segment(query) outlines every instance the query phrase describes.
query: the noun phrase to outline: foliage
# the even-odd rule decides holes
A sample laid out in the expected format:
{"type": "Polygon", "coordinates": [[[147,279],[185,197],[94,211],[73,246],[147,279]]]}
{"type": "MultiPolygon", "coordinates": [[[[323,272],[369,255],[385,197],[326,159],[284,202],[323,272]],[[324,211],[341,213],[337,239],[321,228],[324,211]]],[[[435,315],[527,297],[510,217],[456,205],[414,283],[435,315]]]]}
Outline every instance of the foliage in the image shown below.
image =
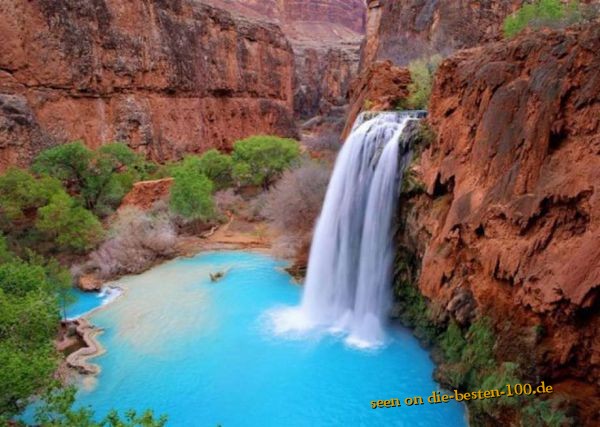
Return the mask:
{"type": "MultiPolygon", "coordinates": [[[[500,367],[495,369],[490,373],[482,378],[479,388],[483,390],[499,390],[504,388],[508,384],[517,384],[522,382],[518,375],[519,365],[511,362],[504,362],[500,367]]],[[[480,400],[473,402],[478,411],[491,413],[499,407],[514,407],[520,405],[520,398],[514,395],[513,397],[507,398],[480,400]]]]}
{"type": "Polygon", "coordinates": [[[56,389],[52,390],[45,395],[43,404],[37,410],[35,416],[36,423],[48,427],[162,427],[166,425],[167,417],[163,415],[159,417],[155,417],[152,411],[148,410],[141,414],[133,410],[128,410],[122,418],[114,409],[104,418],[98,422],[94,420],[94,413],[90,407],[85,408],[73,409],[76,391],[73,387],[62,389],[56,389]]]}
{"type": "Polygon", "coordinates": [[[435,55],[430,57],[411,61],[408,66],[411,76],[412,81],[408,88],[410,94],[406,101],[406,106],[411,109],[426,109],[428,104],[432,89],[434,76],[437,69],[442,60],[441,55],[435,55]]]}
{"type": "MultiPolygon", "coordinates": [[[[212,149],[207,151],[200,157],[193,158],[196,163],[199,172],[203,174],[213,182],[215,191],[230,187],[233,183],[232,173],[233,165],[232,157],[221,153],[217,149],[212,149]]],[[[184,161],[184,164],[190,161],[187,157],[184,161]]]]}
{"type": "Polygon", "coordinates": [[[505,19],[503,26],[504,33],[506,37],[513,37],[519,33],[527,27],[532,27],[537,28],[550,26],[561,23],[571,23],[581,19],[582,11],[579,1],[572,1],[565,3],[559,0],[537,0],[533,3],[529,4],[525,4],[516,12],[505,19]]]}
{"type": "Polygon", "coordinates": [[[395,263],[394,274],[394,292],[395,298],[399,311],[399,319],[405,325],[413,329],[416,336],[429,344],[435,342],[438,335],[438,328],[431,319],[431,314],[426,300],[419,291],[413,277],[413,272],[415,269],[415,260],[411,257],[406,252],[399,248],[395,263]]]}
{"type": "Polygon", "coordinates": [[[176,168],[174,175],[174,182],[170,190],[170,206],[173,212],[180,215],[187,220],[197,220],[206,221],[212,218],[215,214],[214,202],[212,198],[213,184],[206,176],[193,167],[188,163],[176,168]]]}
{"type": "Polygon", "coordinates": [[[266,191],[273,183],[299,156],[300,152],[298,143],[294,140],[272,136],[253,136],[235,143],[234,150],[232,155],[234,164],[233,169],[233,178],[241,185],[261,185],[266,191]]]}
{"type": "Polygon", "coordinates": [[[99,242],[103,232],[101,224],[93,214],[75,203],[66,193],[59,193],[52,197],[49,204],[43,207],[38,210],[38,217],[35,224],[37,229],[54,240],[59,249],[71,250],[81,252],[89,249],[99,242]]]}
{"type": "Polygon", "coordinates": [[[465,348],[466,344],[462,331],[456,322],[451,321],[446,331],[441,335],[440,342],[440,346],[447,361],[451,363],[455,363],[461,360],[462,355],[465,348]]]}
{"type": "Polygon", "coordinates": [[[326,164],[308,159],[304,159],[298,166],[285,172],[274,188],[268,192],[264,214],[274,225],[286,233],[295,234],[311,233],[322,206],[330,177],[330,168],[326,164]]]}
{"type": "Polygon", "coordinates": [[[26,171],[14,168],[10,168],[5,174],[0,176],[0,223],[4,231],[10,230],[21,222],[26,222],[29,212],[34,212],[40,207],[45,206],[53,195],[64,192],[62,187],[60,181],[46,176],[37,179],[26,171]]]}
{"type": "Polygon", "coordinates": [[[574,425],[573,421],[564,410],[562,410],[557,406],[561,403],[559,399],[552,399],[540,400],[539,398],[535,398],[524,408],[523,413],[522,425],[533,427],[562,427],[568,425],[574,425]]]}
{"type": "Polygon", "coordinates": [[[60,145],[43,151],[35,160],[32,170],[39,174],[47,174],[62,181],[65,187],[79,195],[84,205],[98,215],[104,216],[112,212],[136,180],[140,179],[150,168],[148,163],[143,160],[126,145],[118,142],[107,144],[94,151],[90,150],[80,140],[71,143],[60,145]]]}
{"type": "Polygon", "coordinates": [[[28,397],[51,383],[51,376],[56,368],[58,359],[51,340],[55,335],[59,318],[57,298],[59,284],[55,281],[58,270],[51,271],[38,264],[28,263],[13,256],[9,257],[4,255],[4,263],[0,264],[0,367],[0,421],[20,412],[23,408],[28,397]]]}
{"type": "Polygon", "coordinates": [[[120,212],[110,231],[110,238],[104,242],[99,248],[90,255],[90,261],[87,266],[98,271],[101,277],[107,279],[122,275],[142,272],[159,259],[173,255],[176,238],[176,231],[170,218],[164,213],[145,213],[135,209],[131,208],[120,212]]]}

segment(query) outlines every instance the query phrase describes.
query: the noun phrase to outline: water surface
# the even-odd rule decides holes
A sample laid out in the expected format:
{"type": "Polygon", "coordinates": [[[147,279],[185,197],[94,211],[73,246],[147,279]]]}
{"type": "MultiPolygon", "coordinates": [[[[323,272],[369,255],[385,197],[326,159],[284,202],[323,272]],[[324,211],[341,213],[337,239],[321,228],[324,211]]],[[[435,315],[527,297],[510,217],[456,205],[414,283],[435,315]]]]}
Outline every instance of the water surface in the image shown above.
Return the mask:
{"type": "Polygon", "coordinates": [[[106,330],[99,340],[108,351],[92,361],[101,365],[102,371],[95,381],[88,380],[81,384],[78,400],[79,405],[90,404],[102,416],[112,407],[120,410],[153,408],[156,414],[168,413],[170,426],[291,426],[465,426],[463,406],[455,403],[371,410],[370,401],[419,395],[425,398],[440,387],[431,379],[433,365],[427,354],[406,330],[395,328],[387,331],[388,341],[384,348],[367,351],[345,346],[343,337],[324,334],[292,339],[274,334],[268,313],[279,306],[293,306],[299,303],[302,291],[281,268],[283,264],[265,255],[246,252],[213,252],[186,259],[176,259],[144,274],[123,279],[118,284],[125,289],[125,295],[92,316],[92,322],[106,330]],[[208,273],[227,270],[223,281],[211,284],[208,273]]]}

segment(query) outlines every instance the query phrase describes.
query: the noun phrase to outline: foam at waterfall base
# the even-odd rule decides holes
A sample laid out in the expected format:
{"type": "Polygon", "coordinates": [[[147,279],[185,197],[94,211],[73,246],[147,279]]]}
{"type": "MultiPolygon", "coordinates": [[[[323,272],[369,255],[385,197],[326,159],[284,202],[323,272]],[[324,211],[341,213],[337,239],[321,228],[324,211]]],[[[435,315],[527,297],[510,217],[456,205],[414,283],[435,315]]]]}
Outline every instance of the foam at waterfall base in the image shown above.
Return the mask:
{"type": "Polygon", "coordinates": [[[385,332],[378,318],[374,316],[370,316],[357,324],[353,313],[348,311],[338,319],[332,322],[323,319],[319,322],[300,306],[286,306],[271,309],[264,313],[262,321],[263,328],[268,334],[281,339],[298,340],[305,340],[309,339],[318,340],[326,336],[332,336],[344,341],[346,346],[355,349],[371,351],[381,349],[386,345],[385,332]]]}

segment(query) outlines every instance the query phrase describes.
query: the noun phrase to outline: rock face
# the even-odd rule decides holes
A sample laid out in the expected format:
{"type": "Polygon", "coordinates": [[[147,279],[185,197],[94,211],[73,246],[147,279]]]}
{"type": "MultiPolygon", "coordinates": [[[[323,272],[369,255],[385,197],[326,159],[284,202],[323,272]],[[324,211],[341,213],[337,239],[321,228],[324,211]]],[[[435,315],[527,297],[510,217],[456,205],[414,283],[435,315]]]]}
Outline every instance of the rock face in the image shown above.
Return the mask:
{"type": "Polygon", "coordinates": [[[408,87],[411,82],[410,72],[405,68],[394,66],[391,61],[384,61],[371,64],[353,83],[349,93],[350,97],[353,101],[348,112],[348,117],[345,128],[342,134],[343,139],[347,137],[352,129],[354,123],[361,110],[380,111],[391,110],[395,109],[398,102],[408,97],[409,93],[408,87]]]}
{"type": "Polygon", "coordinates": [[[11,164],[26,165],[41,148],[79,138],[94,147],[111,140],[123,140],[139,151],[159,160],[174,158],[186,152],[198,152],[210,147],[228,149],[234,139],[257,133],[269,133],[293,137],[296,133],[292,115],[294,58],[291,47],[281,30],[274,24],[254,21],[194,0],[121,2],[116,0],[86,0],[75,3],[69,0],[17,0],[0,4],[0,163],[0,171],[11,164]]]}
{"type": "Polygon", "coordinates": [[[362,54],[365,66],[376,60],[391,60],[398,65],[407,65],[411,60],[438,53],[445,56],[457,49],[472,47],[498,39],[501,35],[501,28],[503,19],[523,4],[523,0],[477,1],[455,0],[410,0],[406,1],[384,0],[368,0],[367,37],[362,54]]]}
{"type": "Polygon", "coordinates": [[[261,16],[280,25],[291,43],[295,54],[294,91],[294,111],[297,119],[306,120],[315,116],[319,116],[342,120],[345,112],[344,108],[348,103],[347,94],[351,83],[357,72],[360,59],[360,47],[365,28],[366,14],[365,3],[361,0],[273,0],[267,1],[245,0],[219,0],[221,5],[246,15],[261,16]]]}
{"type": "Polygon", "coordinates": [[[167,199],[170,193],[170,190],[174,180],[173,178],[165,178],[161,179],[148,181],[141,181],[134,184],[133,187],[123,199],[119,208],[120,211],[129,207],[137,208],[141,210],[150,210],[155,203],[167,199]]]}
{"type": "Polygon", "coordinates": [[[361,35],[364,31],[366,19],[365,12],[365,3],[361,0],[218,0],[221,4],[240,9],[241,13],[246,13],[246,9],[252,10],[260,15],[279,20],[282,23],[290,24],[293,28],[304,23],[321,23],[324,30],[331,31],[336,29],[324,24],[333,24],[333,27],[338,26],[346,28],[361,35]]]}
{"type": "Polygon", "coordinates": [[[592,420],[599,415],[600,350],[600,192],[600,28],[597,24],[580,30],[528,33],[515,39],[460,52],[443,62],[437,76],[430,105],[430,123],[438,135],[423,154],[417,166],[427,187],[428,196],[418,200],[406,220],[422,261],[419,289],[438,307],[461,323],[468,322],[476,313],[493,318],[498,340],[495,350],[500,360],[516,360],[532,369],[532,377],[538,376],[553,384],[557,392],[578,400],[583,425],[596,425],[592,420]]]}

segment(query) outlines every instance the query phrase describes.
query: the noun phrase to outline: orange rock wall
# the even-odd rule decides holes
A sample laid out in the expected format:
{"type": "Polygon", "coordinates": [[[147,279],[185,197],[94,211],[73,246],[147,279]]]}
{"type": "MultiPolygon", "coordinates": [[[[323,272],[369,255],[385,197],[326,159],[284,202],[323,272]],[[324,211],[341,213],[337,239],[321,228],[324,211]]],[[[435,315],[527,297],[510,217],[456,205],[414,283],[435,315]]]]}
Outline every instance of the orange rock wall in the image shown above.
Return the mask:
{"type": "Polygon", "coordinates": [[[191,0],[165,2],[160,0],[123,2],[115,0],[85,0],[74,5],[70,0],[17,0],[0,4],[0,171],[11,164],[26,165],[41,148],[75,139],[83,139],[93,147],[112,140],[124,140],[139,151],[159,160],[174,158],[186,152],[199,152],[211,147],[229,149],[234,139],[257,133],[269,133],[294,137],[296,131],[293,119],[293,53],[288,41],[276,25],[247,19],[212,6],[191,0]]]}
{"type": "Polygon", "coordinates": [[[468,322],[472,316],[489,316],[493,319],[499,340],[495,350],[501,359],[518,361],[531,367],[531,373],[556,384],[559,391],[570,380],[582,385],[567,392],[571,396],[596,387],[596,393],[581,399],[589,414],[599,410],[600,352],[600,192],[600,27],[592,25],[583,30],[549,31],[521,35],[515,39],[459,52],[442,63],[436,80],[430,105],[430,123],[438,135],[416,166],[426,184],[429,199],[419,201],[409,215],[409,234],[420,237],[421,273],[419,287],[426,297],[461,322],[468,322]],[[544,331],[543,336],[533,336],[536,326],[544,331]]]}

